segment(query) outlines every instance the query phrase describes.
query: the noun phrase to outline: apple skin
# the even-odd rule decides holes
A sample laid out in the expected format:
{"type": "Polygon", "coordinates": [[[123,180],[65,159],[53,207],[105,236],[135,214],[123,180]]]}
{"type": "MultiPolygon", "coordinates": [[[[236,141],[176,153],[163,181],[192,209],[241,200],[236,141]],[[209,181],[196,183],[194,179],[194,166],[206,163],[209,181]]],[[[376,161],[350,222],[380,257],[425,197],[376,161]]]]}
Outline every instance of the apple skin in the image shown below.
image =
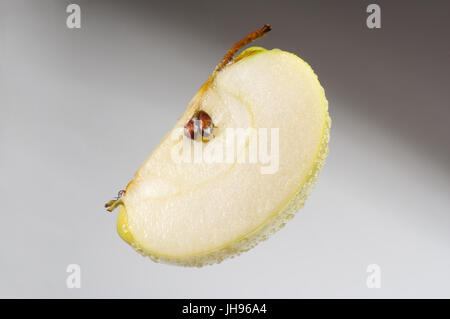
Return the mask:
{"type": "MultiPolygon", "coordinates": [[[[182,266],[197,267],[219,263],[225,259],[235,257],[257,245],[260,242],[268,239],[270,235],[282,228],[289,220],[293,218],[296,212],[303,207],[305,201],[317,180],[319,173],[323,166],[328,153],[329,132],[331,124],[331,120],[328,113],[328,104],[324,91],[316,76],[317,82],[322,91],[324,103],[322,111],[324,115],[325,121],[323,128],[321,140],[315,159],[304,180],[299,186],[294,195],[288,199],[286,203],[281,210],[277,211],[263,223],[251,231],[230,243],[227,243],[220,247],[207,251],[191,255],[181,256],[172,256],[161,254],[144,249],[134,238],[128,227],[127,213],[125,205],[120,205],[117,223],[117,229],[121,238],[135,249],[140,254],[149,258],[154,261],[182,266]]],[[[266,51],[266,49],[259,47],[252,47],[245,50],[233,60],[235,62],[253,55],[266,51]]],[[[189,105],[196,100],[214,76],[214,73],[202,87],[193,99],[189,105]]],[[[314,73],[310,66],[304,61],[290,52],[287,52],[296,58],[314,73]]],[[[133,182],[132,180],[127,187],[127,189],[133,182]]]]}

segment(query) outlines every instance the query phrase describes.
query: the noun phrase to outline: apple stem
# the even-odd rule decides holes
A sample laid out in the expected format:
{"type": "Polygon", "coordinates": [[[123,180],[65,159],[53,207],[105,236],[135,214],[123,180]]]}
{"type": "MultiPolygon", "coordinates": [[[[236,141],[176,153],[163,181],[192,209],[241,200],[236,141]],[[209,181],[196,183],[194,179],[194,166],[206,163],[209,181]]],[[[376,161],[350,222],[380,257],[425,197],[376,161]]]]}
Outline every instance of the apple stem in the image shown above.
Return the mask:
{"type": "Polygon", "coordinates": [[[216,67],[215,70],[216,72],[221,70],[222,69],[232,60],[234,55],[241,49],[245,46],[254,41],[258,39],[263,37],[267,32],[271,31],[272,28],[270,24],[266,24],[261,28],[252,32],[238,42],[234,44],[232,48],[228,50],[228,51],[220,62],[216,67]]]}

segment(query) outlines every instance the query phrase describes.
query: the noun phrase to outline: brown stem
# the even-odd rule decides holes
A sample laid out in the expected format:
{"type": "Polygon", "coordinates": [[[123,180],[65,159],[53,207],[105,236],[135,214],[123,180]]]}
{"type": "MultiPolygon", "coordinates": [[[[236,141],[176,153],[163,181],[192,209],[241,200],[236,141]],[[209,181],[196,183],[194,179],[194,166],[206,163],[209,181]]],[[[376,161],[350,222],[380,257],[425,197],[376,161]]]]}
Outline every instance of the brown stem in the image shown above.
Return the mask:
{"type": "Polygon", "coordinates": [[[258,39],[263,37],[266,33],[270,31],[272,28],[270,24],[266,24],[261,28],[257,30],[252,32],[235,44],[233,46],[225,55],[218,65],[216,67],[215,71],[219,71],[229,63],[237,52],[245,46],[254,41],[258,39]]]}

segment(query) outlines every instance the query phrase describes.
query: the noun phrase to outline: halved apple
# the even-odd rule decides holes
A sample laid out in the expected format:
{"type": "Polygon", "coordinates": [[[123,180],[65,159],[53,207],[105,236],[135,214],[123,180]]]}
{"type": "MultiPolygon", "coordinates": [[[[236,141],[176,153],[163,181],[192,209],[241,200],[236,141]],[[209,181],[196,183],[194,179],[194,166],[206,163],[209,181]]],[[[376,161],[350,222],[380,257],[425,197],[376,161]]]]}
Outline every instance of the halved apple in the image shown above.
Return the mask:
{"type": "Polygon", "coordinates": [[[283,226],[302,206],[323,164],[328,151],[330,121],[326,97],[316,75],[308,64],[293,54],[276,49],[268,50],[257,47],[249,48],[233,59],[233,54],[244,45],[263,35],[271,28],[267,26],[249,35],[232,48],[193,99],[175,126],[138,170],[121,198],[110,202],[107,206],[111,210],[119,205],[118,234],[137,251],[153,260],[186,266],[199,266],[216,263],[250,249],[283,226]],[[269,148],[277,145],[276,168],[264,172],[264,164],[260,161],[238,161],[239,154],[251,154],[251,134],[247,136],[244,142],[236,146],[236,153],[231,160],[217,161],[174,161],[174,149],[179,145],[189,144],[199,149],[202,156],[218,151],[227,142],[229,129],[246,129],[252,132],[276,129],[277,134],[271,136],[269,148]],[[213,135],[207,142],[200,139],[186,139],[183,128],[200,110],[209,115],[214,125],[213,135]]]}

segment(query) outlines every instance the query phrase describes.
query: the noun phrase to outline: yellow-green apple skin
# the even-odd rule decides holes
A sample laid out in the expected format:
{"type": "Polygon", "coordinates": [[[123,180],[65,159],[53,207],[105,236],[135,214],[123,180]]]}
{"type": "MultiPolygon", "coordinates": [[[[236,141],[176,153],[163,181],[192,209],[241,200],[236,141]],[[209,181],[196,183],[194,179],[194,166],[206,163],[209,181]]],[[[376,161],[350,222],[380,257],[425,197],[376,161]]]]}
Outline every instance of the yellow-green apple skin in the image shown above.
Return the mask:
{"type": "MultiPolygon", "coordinates": [[[[296,55],[276,49],[270,50],[254,47],[244,51],[222,70],[213,73],[188,105],[185,112],[159,145],[140,167],[126,189],[120,205],[117,227],[119,235],[138,252],[154,261],[186,266],[200,266],[217,263],[246,251],[284,226],[303,205],[318,176],[328,152],[329,131],[331,122],[328,112],[328,104],[324,91],[311,67],[296,55]],[[199,108],[207,112],[215,123],[214,138],[207,143],[196,141],[192,143],[203,143],[205,149],[225,140],[225,128],[279,128],[279,169],[273,174],[261,174],[261,164],[249,163],[178,163],[173,160],[171,153],[175,143],[174,132],[179,131],[199,108]]],[[[239,151],[246,151],[247,144],[239,151]]]]}

